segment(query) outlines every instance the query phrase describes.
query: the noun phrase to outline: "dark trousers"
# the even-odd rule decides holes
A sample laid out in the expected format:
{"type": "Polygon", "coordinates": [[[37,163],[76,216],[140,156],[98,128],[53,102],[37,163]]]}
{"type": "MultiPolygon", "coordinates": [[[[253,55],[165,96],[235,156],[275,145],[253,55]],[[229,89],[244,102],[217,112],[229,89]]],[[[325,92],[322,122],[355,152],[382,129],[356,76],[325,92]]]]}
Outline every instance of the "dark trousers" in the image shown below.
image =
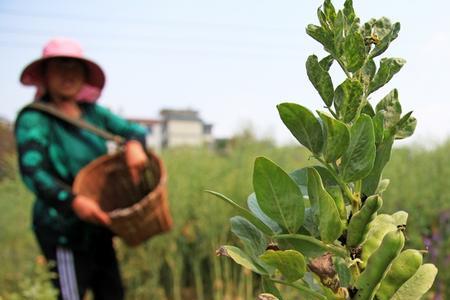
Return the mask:
{"type": "Polygon", "coordinates": [[[43,253],[47,260],[55,263],[51,270],[59,275],[53,281],[54,286],[60,291],[58,300],[82,300],[88,289],[92,290],[95,300],[120,300],[124,299],[124,293],[117,260],[111,238],[101,238],[95,241],[88,251],[74,250],[67,248],[46,243],[37,234],[37,238],[43,253]]]}

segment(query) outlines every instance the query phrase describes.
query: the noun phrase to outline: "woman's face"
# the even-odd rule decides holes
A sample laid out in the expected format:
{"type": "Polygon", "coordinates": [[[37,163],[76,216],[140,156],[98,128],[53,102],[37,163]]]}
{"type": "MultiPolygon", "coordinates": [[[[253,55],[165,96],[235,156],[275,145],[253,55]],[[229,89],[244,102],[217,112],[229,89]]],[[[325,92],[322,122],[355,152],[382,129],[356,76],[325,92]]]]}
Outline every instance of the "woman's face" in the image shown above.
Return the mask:
{"type": "Polygon", "coordinates": [[[75,99],[75,98],[81,89],[85,81],[85,68],[82,62],[76,59],[68,58],[52,58],[47,62],[45,78],[48,91],[53,98],[64,99],[75,99]]]}

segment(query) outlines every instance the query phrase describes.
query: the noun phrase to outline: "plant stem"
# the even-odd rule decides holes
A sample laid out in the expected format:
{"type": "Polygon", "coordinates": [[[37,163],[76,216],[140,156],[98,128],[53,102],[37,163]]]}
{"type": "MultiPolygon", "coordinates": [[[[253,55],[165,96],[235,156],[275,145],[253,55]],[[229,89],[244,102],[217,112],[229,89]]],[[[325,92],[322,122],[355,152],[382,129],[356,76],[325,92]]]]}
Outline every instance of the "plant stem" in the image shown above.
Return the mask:
{"type": "Polygon", "coordinates": [[[293,283],[286,282],[281,280],[273,279],[269,279],[274,282],[285,285],[290,286],[304,292],[309,295],[312,296],[313,296],[317,299],[323,300],[327,300],[327,298],[319,293],[314,291],[308,287],[301,285],[293,283]]]}

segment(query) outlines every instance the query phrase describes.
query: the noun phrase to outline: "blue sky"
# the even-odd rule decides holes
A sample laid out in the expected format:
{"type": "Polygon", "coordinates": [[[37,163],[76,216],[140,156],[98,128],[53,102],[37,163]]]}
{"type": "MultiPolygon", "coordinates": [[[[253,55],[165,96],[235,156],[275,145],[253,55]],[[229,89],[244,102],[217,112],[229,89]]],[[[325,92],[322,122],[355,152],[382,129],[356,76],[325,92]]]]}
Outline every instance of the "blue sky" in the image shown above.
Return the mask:
{"type": "MultiPolygon", "coordinates": [[[[0,100],[1,105],[0,116],[13,119],[18,109],[32,99],[33,89],[19,85],[18,78],[24,66],[40,55],[43,44],[52,37],[59,36],[73,37],[83,45],[86,55],[99,63],[107,73],[107,84],[100,103],[125,116],[156,118],[161,108],[190,108],[199,110],[204,120],[213,123],[215,136],[228,136],[251,124],[259,136],[271,135],[282,143],[294,141],[279,119],[275,106],[282,101],[297,102],[313,110],[321,108],[322,102],[307,78],[304,63],[310,54],[325,55],[320,46],[306,35],[304,28],[308,23],[317,23],[316,10],[322,1],[310,0],[240,0],[217,1],[213,0],[119,1],[33,1],[17,0],[13,1],[0,1],[0,100]]],[[[392,21],[401,21],[402,27],[399,37],[385,55],[405,58],[408,65],[387,85],[372,96],[372,104],[376,102],[393,88],[398,88],[401,102],[405,112],[413,109],[418,121],[418,129],[411,141],[426,144],[434,144],[450,136],[450,98],[448,90],[450,85],[450,19],[448,15],[450,4],[443,0],[420,1],[416,0],[372,1],[354,0],[357,13],[364,22],[371,17],[388,16],[392,21]]],[[[333,79],[336,86],[343,77],[334,67],[333,79]]],[[[344,1],[334,1],[336,7],[340,7],[344,1]]]]}

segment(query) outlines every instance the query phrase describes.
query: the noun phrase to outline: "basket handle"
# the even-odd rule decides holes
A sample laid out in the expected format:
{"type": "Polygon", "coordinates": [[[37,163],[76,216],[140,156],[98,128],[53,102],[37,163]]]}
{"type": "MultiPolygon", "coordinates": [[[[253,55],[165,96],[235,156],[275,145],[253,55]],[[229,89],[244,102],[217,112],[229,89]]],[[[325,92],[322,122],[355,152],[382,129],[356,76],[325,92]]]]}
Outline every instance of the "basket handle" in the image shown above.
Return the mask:
{"type": "Polygon", "coordinates": [[[111,133],[97,127],[81,119],[76,119],[68,116],[63,113],[50,105],[40,102],[33,102],[24,108],[29,108],[44,112],[48,114],[66,122],[67,123],[79,128],[85,129],[107,140],[112,141],[121,146],[122,146],[126,143],[126,139],[118,135],[115,135],[111,133]]]}

